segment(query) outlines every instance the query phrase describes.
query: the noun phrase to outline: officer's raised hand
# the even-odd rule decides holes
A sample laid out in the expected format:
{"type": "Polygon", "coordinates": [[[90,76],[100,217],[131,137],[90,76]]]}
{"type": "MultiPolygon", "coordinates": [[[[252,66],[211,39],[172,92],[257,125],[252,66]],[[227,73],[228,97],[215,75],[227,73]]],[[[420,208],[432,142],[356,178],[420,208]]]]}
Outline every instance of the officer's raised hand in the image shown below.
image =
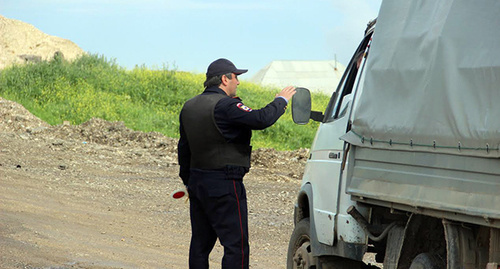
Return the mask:
{"type": "Polygon", "coordinates": [[[293,86],[288,86],[284,88],[283,88],[280,93],[275,96],[278,97],[282,97],[286,99],[287,101],[288,102],[296,92],[295,87],[293,86]]]}

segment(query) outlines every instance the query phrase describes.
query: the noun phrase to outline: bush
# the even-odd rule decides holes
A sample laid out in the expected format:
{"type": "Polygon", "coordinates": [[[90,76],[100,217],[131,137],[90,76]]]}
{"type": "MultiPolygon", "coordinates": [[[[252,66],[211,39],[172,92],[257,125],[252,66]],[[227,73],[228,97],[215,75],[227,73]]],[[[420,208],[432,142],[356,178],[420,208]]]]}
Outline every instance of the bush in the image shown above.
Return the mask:
{"type": "MultiPolygon", "coordinates": [[[[204,75],[166,69],[154,70],[143,67],[137,67],[132,70],[127,70],[117,65],[115,61],[98,55],[85,55],[72,62],[68,62],[58,59],[47,62],[13,66],[0,72],[0,95],[23,105],[35,115],[52,125],[60,124],[64,121],[69,121],[73,124],[80,124],[94,117],[112,121],[123,121],[128,128],[141,131],[158,131],[169,137],[178,137],[178,115],[185,101],[203,91],[204,75]]],[[[252,142],[255,148],[266,147],[281,150],[291,150],[310,146],[318,125],[314,123],[302,127],[293,123],[289,109],[285,114],[273,127],[260,131],[254,131],[252,142]]],[[[247,106],[254,108],[263,107],[272,100],[279,89],[261,87],[251,83],[242,81],[237,91],[247,106]]],[[[328,102],[328,96],[315,94],[313,98],[313,109],[323,111],[328,102]]]]}

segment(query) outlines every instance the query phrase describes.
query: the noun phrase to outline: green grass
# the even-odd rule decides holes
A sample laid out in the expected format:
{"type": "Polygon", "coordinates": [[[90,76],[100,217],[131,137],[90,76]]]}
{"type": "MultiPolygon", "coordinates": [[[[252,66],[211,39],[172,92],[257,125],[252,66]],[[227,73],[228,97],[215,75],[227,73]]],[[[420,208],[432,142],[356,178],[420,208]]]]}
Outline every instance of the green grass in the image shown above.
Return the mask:
{"type": "MultiPolygon", "coordinates": [[[[131,129],[148,132],[153,131],[160,132],[169,137],[178,138],[178,114],[185,101],[203,91],[204,75],[166,69],[154,70],[143,67],[137,67],[132,70],[127,70],[103,56],[93,55],[86,55],[70,63],[59,59],[33,64],[13,66],[0,71],[0,95],[4,98],[20,103],[35,115],[52,125],[60,124],[64,121],[69,121],[73,124],[80,124],[94,117],[112,121],[122,121],[131,129]]],[[[274,126],[261,131],[254,131],[252,142],[254,148],[266,147],[281,150],[290,150],[310,147],[313,138],[318,126],[315,122],[302,127],[292,122],[290,108],[274,126]]],[[[238,94],[247,106],[257,109],[264,106],[272,100],[279,89],[267,88],[243,81],[238,88],[238,94]]],[[[328,102],[328,96],[313,93],[313,110],[324,111],[328,102]]]]}

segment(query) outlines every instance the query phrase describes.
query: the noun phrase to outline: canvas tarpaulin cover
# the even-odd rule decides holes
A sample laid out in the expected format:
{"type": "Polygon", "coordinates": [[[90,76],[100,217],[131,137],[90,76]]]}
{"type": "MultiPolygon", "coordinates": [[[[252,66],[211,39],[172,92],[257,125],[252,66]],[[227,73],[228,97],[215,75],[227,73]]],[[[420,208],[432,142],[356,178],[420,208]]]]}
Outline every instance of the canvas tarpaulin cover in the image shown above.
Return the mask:
{"type": "Polygon", "coordinates": [[[473,1],[465,0],[447,0],[443,1],[383,1],[364,71],[364,79],[356,96],[354,106],[351,132],[344,137],[346,141],[359,146],[416,151],[424,151],[499,158],[499,153],[500,134],[500,1],[494,0],[473,1]]]}

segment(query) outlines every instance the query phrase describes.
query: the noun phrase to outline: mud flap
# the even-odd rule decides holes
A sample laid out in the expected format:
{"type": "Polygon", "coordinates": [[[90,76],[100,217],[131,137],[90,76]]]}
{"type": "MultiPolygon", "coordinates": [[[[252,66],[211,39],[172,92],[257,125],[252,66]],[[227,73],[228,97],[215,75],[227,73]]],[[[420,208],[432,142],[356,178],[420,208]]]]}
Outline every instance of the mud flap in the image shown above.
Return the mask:
{"type": "Polygon", "coordinates": [[[489,258],[488,269],[491,268],[495,269],[500,268],[500,229],[491,228],[490,231],[490,241],[489,248],[490,246],[489,254],[489,258]]]}
{"type": "Polygon", "coordinates": [[[405,237],[406,230],[404,226],[397,226],[393,227],[389,233],[387,241],[387,245],[386,254],[385,253],[383,268],[386,269],[396,269],[398,265],[398,262],[401,252],[405,237]]]}
{"type": "Polygon", "coordinates": [[[484,255],[482,250],[478,248],[475,235],[474,237],[473,229],[466,226],[460,223],[455,223],[447,220],[443,220],[443,224],[445,232],[446,245],[447,251],[447,269],[452,269],[461,268],[465,269],[486,268],[487,259],[488,254],[484,255]]]}

